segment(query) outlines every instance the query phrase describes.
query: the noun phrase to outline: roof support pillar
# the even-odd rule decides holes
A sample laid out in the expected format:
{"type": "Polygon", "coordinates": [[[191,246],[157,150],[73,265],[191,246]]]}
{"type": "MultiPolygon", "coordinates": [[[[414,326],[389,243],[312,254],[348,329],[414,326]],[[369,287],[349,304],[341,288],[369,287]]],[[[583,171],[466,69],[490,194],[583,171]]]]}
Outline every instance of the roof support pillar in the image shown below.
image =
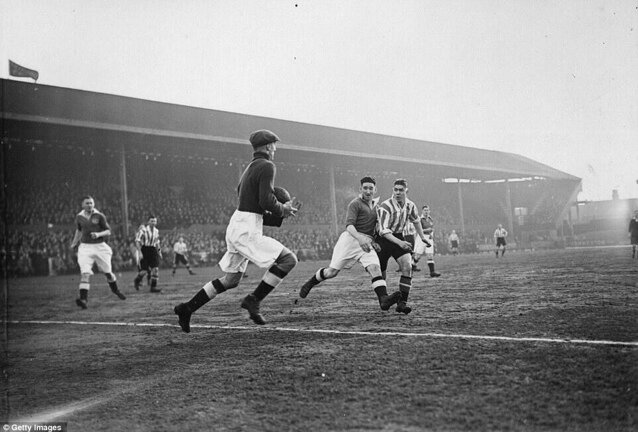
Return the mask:
{"type": "Polygon", "coordinates": [[[465,233],[464,214],[463,199],[462,188],[460,180],[457,183],[458,200],[459,208],[459,217],[461,229],[461,234],[464,235],[465,233]]]}
{"type": "Polygon", "coordinates": [[[505,184],[505,203],[507,215],[507,219],[508,229],[509,233],[514,233],[513,226],[513,216],[511,198],[511,190],[510,183],[508,179],[506,179],[505,184]]]}
{"type": "Polygon", "coordinates": [[[121,207],[122,233],[125,239],[128,239],[129,235],[129,225],[128,202],[127,184],[126,163],[126,153],[123,141],[120,144],[120,180],[121,202],[121,207]]]}
{"type": "Polygon", "coordinates": [[[332,230],[333,234],[338,235],[338,227],[337,214],[336,197],[335,174],[334,166],[331,162],[328,167],[329,181],[329,186],[330,206],[331,210],[332,230]]]}

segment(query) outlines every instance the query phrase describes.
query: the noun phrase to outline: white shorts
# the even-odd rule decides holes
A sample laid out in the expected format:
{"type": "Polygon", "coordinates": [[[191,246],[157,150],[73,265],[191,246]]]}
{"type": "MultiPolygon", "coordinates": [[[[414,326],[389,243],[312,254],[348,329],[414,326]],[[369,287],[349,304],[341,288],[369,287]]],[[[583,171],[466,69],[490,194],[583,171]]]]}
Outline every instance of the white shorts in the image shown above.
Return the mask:
{"type": "Polygon", "coordinates": [[[284,247],[280,242],[274,239],[263,235],[263,216],[259,214],[249,212],[245,212],[236,210],[232,216],[226,231],[226,237],[227,251],[222,258],[219,263],[221,270],[227,273],[245,273],[249,261],[262,268],[267,268],[271,266],[283,251],[284,247]]]}
{"type": "Polygon", "coordinates": [[[361,247],[358,241],[348,232],[344,231],[340,236],[334,248],[331,260],[330,267],[339,270],[351,268],[358,260],[364,268],[365,268],[372,264],[380,265],[378,256],[373,249],[369,252],[365,252],[361,247]]]}
{"type": "Polygon", "coordinates": [[[418,255],[422,255],[427,254],[427,255],[434,254],[434,245],[433,236],[430,234],[425,234],[425,238],[430,242],[431,246],[427,247],[425,243],[421,239],[419,235],[415,235],[415,246],[414,253],[418,255]]]}
{"type": "Polygon", "coordinates": [[[112,273],[111,259],[112,257],[112,248],[107,244],[103,242],[94,244],[88,243],[80,243],[78,250],[78,263],[80,268],[80,272],[83,273],[93,274],[92,268],[95,263],[99,270],[104,273],[112,273]]]}

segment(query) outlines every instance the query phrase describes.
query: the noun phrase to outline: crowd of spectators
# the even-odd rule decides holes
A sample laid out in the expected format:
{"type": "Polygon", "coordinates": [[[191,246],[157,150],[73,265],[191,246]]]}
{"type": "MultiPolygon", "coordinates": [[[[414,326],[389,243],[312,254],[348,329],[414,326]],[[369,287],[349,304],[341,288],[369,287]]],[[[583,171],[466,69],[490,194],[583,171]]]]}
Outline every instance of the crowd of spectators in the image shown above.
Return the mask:
{"type": "MultiPolygon", "coordinates": [[[[120,160],[118,155],[63,147],[19,146],[9,148],[5,223],[10,234],[4,243],[9,272],[14,275],[70,273],[77,271],[75,252],[69,248],[82,195],[91,194],[96,200],[96,208],[105,213],[108,220],[115,228],[109,242],[114,251],[113,264],[116,271],[135,269],[133,238],[122,238],[123,224],[120,160]]],[[[126,157],[128,219],[131,230],[147,220],[150,214],[157,216],[162,233],[163,267],[171,266],[171,246],[181,233],[191,248],[191,260],[195,266],[209,266],[216,263],[225,250],[224,228],[236,206],[237,181],[243,169],[241,164],[194,161],[190,158],[167,161],[130,152],[126,157]]],[[[284,229],[266,229],[267,233],[297,252],[301,259],[329,259],[337,236],[332,232],[333,212],[328,186],[331,180],[328,173],[312,167],[281,164],[277,177],[278,184],[283,185],[303,203],[303,209],[296,217],[286,220],[284,229]]],[[[496,225],[505,221],[502,205],[502,192],[485,185],[470,185],[463,191],[465,232],[461,240],[461,250],[472,252],[474,245],[492,241],[493,229],[482,232],[475,227],[496,225]]],[[[435,237],[437,253],[447,253],[447,237],[453,227],[459,233],[460,222],[457,186],[426,179],[411,182],[409,196],[420,207],[429,203],[438,228],[435,237]]],[[[541,195],[542,185],[514,186],[513,194],[519,202],[538,200],[534,210],[535,222],[545,223],[555,218],[565,200],[562,193],[541,195]]],[[[358,195],[359,172],[335,172],[335,203],[339,231],[343,230],[347,203],[358,195]]],[[[379,199],[384,200],[390,197],[393,175],[378,175],[379,199]]]]}
{"type": "MultiPolygon", "coordinates": [[[[26,226],[39,224],[62,225],[72,224],[82,196],[90,193],[96,200],[96,207],[104,212],[111,223],[117,225],[122,223],[122,197],[119,174],[119,158],[82,152],[73,149],[32,147],[13,150],[20,154],[12,156],[18,171],[9,174],[6,223],[17,226],[26,226]]],[[[127,159],[127,203],[128,219],[134,226],[144,221],[154,213],[163,229],[186,228],[194,224],[205,225],[225,225],[236,206],[236,186],[242,167],[228,164],[209,165],[190,161],[170,162],[150,159],[137,154],[130,154],[127,159]]],[[[291,225],[329,225],[332,221],[332,208],[327,186],[330,181],[327,172],[306,167],[298,168],[285,165],[278,172],[277,183],[284,186],[303,203],[303,212],[287,223],[291,225]]],[[[460,226],[456,186],[423,180],[411,182],[409,197],[420,207],[427,203],[437,214],[437,223],[460,226]]],[[[493,224],[504,216],[502,209],[494,205],[489,188],[479,185],[470,185],[464,195],[465,225],[493,224]]],[[[336,212],[338,221],[344,220],[347,203],[358,194],[358,173],[336,173],[335,184],[336,212]]],[[[382,201],[391,196],[391,178],[379,177],[379,196],[382,201]]],[[[552,215],[555,211],[541,207],[537,213],[552,215]]],[[[548,205],[557,201],[548,201],[548,205]]]]}
{"type": "MultiPolygon", "coordinates": [[[[70,244],[74,233],[73,229],[62,231],[55,229],[37,230],[28,231],[11,231],[7,243],[8,250],[2,252],[7,254],[7,273],[12,276],[70,274],[78,271],[77,260],[77,249],[71,249],[70,244]]],[[[188,246],[191,263],[194,267],[208,267],[216,265],[226,250],[223,230],[212,231],[184,230],[175,228],[161,231],[162,268],[171,268],[173,257],[172,247],[179,237],[183,236],[188,246]]],[[[277,239],[297,254],[300,260],[329,260],[338,236],[327,228],[317,229],[297,229],[294,224],[287,228],[265,228],[265,234],[277,239]]],[[[133,233],[127,239],[116,230],[107,242],[113,250],[112,262],[114,271],[118,272],[136,269],[133,233]]],[[[491,234],[477,230],[468,230],[461,236],[460,249],[463,253],[475,252],[477,244],[492,242],[491,234]]],[[[449,254],[448,237],[452,229],[442,228],[435,231],[435,249],[438,254],[449,254]]]]}
{"type": "MultiPolygon", "coordinates": [[[[77,249],[70,249],[73,231],[39,230],[37,231],[11,231],[7,243],[7,250],[2,250],[2,254],[6,254],[8,276],[71,274],[80,270],[77,264],[77,249]]],[[[161,268],[171,268],[173,260],[172,247],[179,237],[183,236],[189,248],[190,263],[195,267],[207,267],[216,265],[226,250],[223,231],[200,232],[196,231],[182,231],[175,229],[161,232],[161,247],[162,253],[161,268]]],[[[317,259],[329,259],[336,237],[324,230],[298,230],[294,229],[267,229],[266,233],[280,241],[299,256],[300,260],[317,259]]],[[[115,272],[134,270],[137,266],[135,259],[135,244],[132,238],[127,239],[116,233],[110,236],[108,243],[113,251],[112,264],[115,272]]]]}
{"type": "MultiPolygon", "coordinates": [[[[41,182],[30,188],[25,186],[11,194],[7,221],[9,226],[19,226],[21,230],[12,230],[7,242],[8,272],[13,275],[73,273],[77,271],[75,251],[69,249],[74,227],[74,217],[80,211],[78,199],[83,194],[75,184],[62,187],[55,183],[41,182]]],[[[129,215],[132,230],[147,219],[149,214],[157,215],[162,233],[163,267],[171,267],[172,245],[181,233],[191,248],[191,259],[194,266],[215,265],[225,250],[223,229],[235,208],[235,192],[229,188],[219,188],[214,191],[204,188],[161,188],[143,184],[132,189],[129,202],[129,215]],[[193,225],[203,227],[199,232],[193,225]],[[212,225],[218,231],[209,231],[212,225]]],[[[303,210],[299,215],[286,221],[287,229],[267,229],[266,232],[297,252],[301,259],[329,259],[337,236],[331,233],[331,208],[328,198],[317,193],[299,197],[304,203],[303,210]]],[[[121,229],[116,229],[108,242],[113,249],[113,265],[115,272],[135,269],[133,240],[121,238],[121,229]]],[[[111,184],[96,193],[98,209],[104,212],[112,226],[121,225],[121,206],[119,190],[111,184]]],[[[457,221],[451,206],[432,204],[432,213],[439,227],[455,227],[457,221]]],[[[358,195],[355,187],[341,187],[336,195],[338,221],[344,221],[347,203],[358,195]]],[[[472,252],[474,244],[491,241],[491,233],[468,230],[462,240],[461,251],[472,252]]],[[[435,237],[437,253],[445,254],[448,250],[447,238],[451,229],[438,229],[435,237]]]]}

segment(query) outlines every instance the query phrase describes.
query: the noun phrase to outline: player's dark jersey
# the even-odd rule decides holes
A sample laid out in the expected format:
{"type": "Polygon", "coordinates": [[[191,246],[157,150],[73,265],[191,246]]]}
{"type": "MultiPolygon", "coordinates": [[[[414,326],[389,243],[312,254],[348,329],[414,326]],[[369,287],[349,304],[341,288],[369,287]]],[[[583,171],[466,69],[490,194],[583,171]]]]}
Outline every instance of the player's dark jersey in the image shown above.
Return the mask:
{"type": "Polygon", "coordinates": [[[433,230],[434,222],[433,218],[430,216],[425,216],[427,217],[422,217],[420,220],[421,224],[424,234],[432,234],[433,230]]]}
{"type": "Polygon", "coordinates": [[[100,232],[106,230],[110,230],[110,226],[107,222],[105,215],[94,208],[92,212],[88,217],[85,212],[81,211],[76,217],[77,230],[81,232],[81,242],[93,244],[101,243],[106,241],[106,237],[91,238],[90,234],[94,232],[100,232]]]}
{"type": "Polygon", "coordinates": [[[252,213],[263,214],[266,210],[281,218],[284,214],[284,209],[283,204],[279,203],[274,194],[274,180],[276,173],[276,168],[274,163],[270,159],[269,155],[261,152],[254,152],[253,159],[242,175],[238,188],[239,201],[238,210],[252,213]]]}
{"type": "Polygon", "coordinates": [[[379,200],[378,198],[373,199],[370,205],[359,196],[351,201],[348,205],[345,226],[353,225],[358,232],[371,236],[375,234],[377,219],[376,206],[379,200]]]}

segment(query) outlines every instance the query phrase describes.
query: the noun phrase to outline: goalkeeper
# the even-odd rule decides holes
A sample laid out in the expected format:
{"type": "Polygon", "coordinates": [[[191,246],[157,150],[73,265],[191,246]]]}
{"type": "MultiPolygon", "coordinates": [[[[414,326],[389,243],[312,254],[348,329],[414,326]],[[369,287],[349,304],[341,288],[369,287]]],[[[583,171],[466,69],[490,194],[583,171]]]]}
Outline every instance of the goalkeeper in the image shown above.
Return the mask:
{"type": "Polygon", "coordinates": [[[278,218],[284,218],[295,215],[298,209],[298,204],[295,199],[289,199],[283,203],[278,200],[274,192],[274,184],[276,169],[273,160],[279,138],[273,132],[266,130],[258,130],[251,134],[249,140],[254,150],[253,159],[243,173],[238,186],[238,207],[232,216],[226,231],[227,250],[219,264],[224,276],[206,283],[189,301],[175,306],[174,311],[178,316],[179,324],[184,332],[190,332],[190,320],[193,313],[216,296],[230,289],[237,287],[243,276],[249,261],[262,268],[268,268],[255,291],[242,300],[241,307],[247,310],[253,322],[261,325],[266,324],[260,312],[260,303],[282,280],[297,265],[297,258],[293,252],[274,239],[263,235],[264,212],[278,218]]]}
{"type": "Polygon", "coordinates": [[[372,240],[377,222],[376,204],[378,203],[378,198],[374,198],[376,191],[376,182],[374,178],[367,176],[360,179],[360,195],[348,204],[346,220],[346,230],[340,236],[334,248],[330,264],[327,268],[320,268],[301,288],[299,294],[301,298],[306,298],[312,288],[327,279],[334,278],[344,268],[349,269],[357,262],[361,263],[372,279],[372,286],[378,298],[379,304],[382,310],[387,310],[400,299],[400,291],[388,296],[386,282],[382,275],[379,259],[375,249],[379,246],[372,240]]]}

